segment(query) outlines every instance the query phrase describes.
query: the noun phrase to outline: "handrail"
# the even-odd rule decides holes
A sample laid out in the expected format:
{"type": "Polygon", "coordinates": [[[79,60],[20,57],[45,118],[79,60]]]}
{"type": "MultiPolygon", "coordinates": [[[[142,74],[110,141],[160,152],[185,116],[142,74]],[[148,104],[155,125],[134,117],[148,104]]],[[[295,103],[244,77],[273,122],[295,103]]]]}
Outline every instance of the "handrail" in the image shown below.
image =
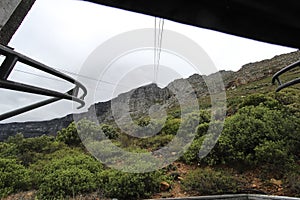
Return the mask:
{"type": "Polygon", "coordinates": [[[19,91],[28,93],[42,95],[52,97],[52,98],[33,104],[5,113],[0,115],[0,121],[4,120],[9,118],[29,111],[49,104],[63,99],[68,100],[75,101],[81,105],[77,109],[83,108],[85,104],[84,99],[87,94],[87,90],[84,85],[77,81],[71,77],[60,72],[47,66],[24,55],[19,53],[8,47],[0,45],[0,54],[6,57],[1,66],[0,67],[0,88],[11,90],[19,91]],[[16,82],[8,80],[7,79],[15,66],[17,62],[20,62],[34,68],[57,77],[71,83],[75,85],[72,89],[66,92],[60,92],[30,85],[16,82]],[[80,89],[82,91],[82,95],[78,97],[80,89]]]}
{"type": "Polygon", "coordinates": [[[278,87],[276,90],[276,92],[278,92],[283,89],[290,86],[300,83],[300,78],[295,79],[291,81],[284,83],[282,83],[279,77],[280,76],[288,71],[293,69],[297,67],[300,67],[300,60],[282,69],[276,73],[274,75],[272,78],[272,84],[275,84],[276,80],[277,81],[279,86],[278,87]]]}

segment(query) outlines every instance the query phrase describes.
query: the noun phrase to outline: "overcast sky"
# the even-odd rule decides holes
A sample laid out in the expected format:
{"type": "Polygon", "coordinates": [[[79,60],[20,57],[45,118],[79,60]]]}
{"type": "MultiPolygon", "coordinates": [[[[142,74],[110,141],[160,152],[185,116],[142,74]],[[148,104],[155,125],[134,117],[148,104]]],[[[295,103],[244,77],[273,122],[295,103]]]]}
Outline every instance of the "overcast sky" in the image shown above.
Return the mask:
{"type": "MultiPolygon", "coordinates": [[[[105,41],[112,37],[127,31],[143,28],[154,28],[154,19],[153,17],[76,0],[37,0],[33,7],[12,39],[9,46],[14,47],[15,50],[63,72],[79,73],[82,66],[91,52],[105,41]]],[[[213,61],[219,70],[230,70],[237,71],[242,65],[252,62],[268,59],[280,54],[295,51],[294,49],[268,44],[221,33],[185,25],[165,20],[165,24],[164,29],[172,30],[185,35],[199,44],[207,53],[213,61]]],[[[57,80],[53,80],[53,77],[46,78],[40,77],[47,75],[22,65],[17,65],[16,69],[10,77],[10,79],[43,87],[51,88],[63,91],[67,90],[70,85],[57,80]]],[[[45,120],[63,116],[74,111],[72,102],[62,101],[10,119],[2,122],[45,120]]],[[[2,113],[46,98],[34,95],[8,91],[0,90],[1,100],[1,106],[0,110],[2,113]]],[[[111,97],[104,92],[109,92],[110,88],[103,88],[97,96],[96,102],[107,100],[111,97]]],[[[85,82],[86,86],[96,84],[96,81],[90,79],[85,82]]],[[[168,77],[165,81],[171,81],[172,77],[168,77]]],[[[128,62],[128,58],[122,62],[128,62]]],[[[96,79],[99,77],[90,77],[96,79]]]]}

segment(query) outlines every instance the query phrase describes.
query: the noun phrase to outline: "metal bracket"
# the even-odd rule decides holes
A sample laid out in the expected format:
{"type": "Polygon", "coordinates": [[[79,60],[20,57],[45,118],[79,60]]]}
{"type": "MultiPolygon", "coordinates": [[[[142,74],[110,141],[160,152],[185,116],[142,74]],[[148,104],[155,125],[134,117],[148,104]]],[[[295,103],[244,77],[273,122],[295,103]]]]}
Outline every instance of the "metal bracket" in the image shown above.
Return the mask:
{"type": "Polygon", "coordinates": [[[12,49],[6,46],[0,45],[0,54],[6,57],[1,66],[0,67],[0,88],[11,90],[19,91],[28,93],[42,95],[52,97],[52,98],[36,103],[5,113],[0,115],[0,121],[10,118],[15,116],[29,111],[55,102],[63,99],[67,100],[74,101],[80,104],[79,109],[85,106],[84,98],[87,94],[87,89],[80,83],[71,77],[66,75],[43,64],[21,54],[16,52],[12,49]],[[57,77],[75,85],[72,89],[64,93],[56,91],[38,87],[7,80],[17,62],[20,62],[29,66],[57,77]],[[78,97],[80,89],[82,91],[82,95],[78,97]]]}
{"type": "Polygon", "coordinates": [[[277,81],[279,86],[278,87],[276,90],[276,92],[278,92],[283,89],[290,86],[300,83],[300,78],[295,79],[287,82],[286,83],[282,83],[280,79],[279,80],[279,76],[297,67],[300,67],[300,60],[282,69],[276,73],[274,75],[272,78],[272,84],[275,84],[276,80],[277,81]]]}

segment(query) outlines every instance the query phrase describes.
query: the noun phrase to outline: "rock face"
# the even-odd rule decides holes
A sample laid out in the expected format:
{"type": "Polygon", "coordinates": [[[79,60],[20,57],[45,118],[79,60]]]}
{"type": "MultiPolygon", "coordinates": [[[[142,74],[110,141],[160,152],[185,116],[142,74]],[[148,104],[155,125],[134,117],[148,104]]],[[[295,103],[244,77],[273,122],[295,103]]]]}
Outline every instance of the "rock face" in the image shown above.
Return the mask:
{"type": "Polygon", "coordinates": [[[300,51],[296,51],[294,52],[280,55],[275,57],[271,59],[264,60],[259,62],[251,63],[242,66],[240,70],[233,74],[226,86],[226,88],[233,87],[237,87],[237,86],[246,84],[250,82],[256,81],[271,76],[284,67],[289,65],[299,60],[300,58],[300,51]]]}
{"type": "Polygon", "coordinates": [[[56,135],[57,131],[68,126],[73,120],[72,115],[67,116],[59,119],[55,119],[47,121],[35,122],[14,123],[2,124],[0,126],[0,141],[2,141],[6,139],[10,136],[14,135],[18,133],[22,133],[26,138],[29,137],[35,137],[40,136],[44,134],[49,135],[56,135]]]}
{"type": "MultiPolygon", "coordinates": [[[[139,117],[147,115],[151,109],[158,107],[157,109],[166,109],[178,105],[178,102],[175,96],[176,90],[185,90],[185,95],[189,95],[196,94],[197,98],[209,95],[206,83],[216,78],[219,74],[214,74],[207,76],[202,76],[195,74],[186,79],[179,79],[174,81],[164,88],[159,88],[156,84],[152,84],[140,87],[136,89],[120,95],[111,101],[97,103],[90,107],[86,113],[79,114],[80,118],[86,118],[90,119],[95,115],[100,122],[110,122],[115,120],[115,118],[129,118],[124,113],[129,112],[130,117],[138,119],[139,117]],[[112,115],[111,104],[117,105],[117,109],[114,110],[112,115]],[[186,81],[193,87],[189,91],[186,87],[186,81]],[[123,105],[129,105],[126,110],[123,105]]],[[[222,83],[215,83],[223,85],[228,89],[255,81],[271,76],[280,69],[297,61],[300,57],[300,51],[290,53],[277,56],[268,60],[264,60],[259,62],[246,64],[237,72],[227,71],[220,71],[223,81],[222,83]]],[[[56,135],[58,131],[67,126],[73,121],[73,115],[69,115],[59,119],[55,119],[47,121],[18,123],[0,124],[0,141],[2,141],[13,135],[19,133],[23,133],[25,137],[36,137],[44,134],[51,135],[56,135]]]]}

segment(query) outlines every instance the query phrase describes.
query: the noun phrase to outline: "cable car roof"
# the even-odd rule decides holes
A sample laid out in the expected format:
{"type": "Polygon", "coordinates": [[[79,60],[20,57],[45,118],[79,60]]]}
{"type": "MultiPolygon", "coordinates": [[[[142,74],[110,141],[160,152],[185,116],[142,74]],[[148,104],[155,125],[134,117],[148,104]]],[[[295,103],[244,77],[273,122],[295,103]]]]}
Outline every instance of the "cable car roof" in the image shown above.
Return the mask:
{"type": "Polygon", "coordinates": [[[298,38],[300,35],[300,0],[294,0],[277,1],[265,0],[199,0],[195,1],[177,0],[165,0],[161,1],[155,0],[85,0],[99,4],[159,17],[181,23],[209,29],[256,40],[290,47],[300,48],[300,41],[298,38]]]}

